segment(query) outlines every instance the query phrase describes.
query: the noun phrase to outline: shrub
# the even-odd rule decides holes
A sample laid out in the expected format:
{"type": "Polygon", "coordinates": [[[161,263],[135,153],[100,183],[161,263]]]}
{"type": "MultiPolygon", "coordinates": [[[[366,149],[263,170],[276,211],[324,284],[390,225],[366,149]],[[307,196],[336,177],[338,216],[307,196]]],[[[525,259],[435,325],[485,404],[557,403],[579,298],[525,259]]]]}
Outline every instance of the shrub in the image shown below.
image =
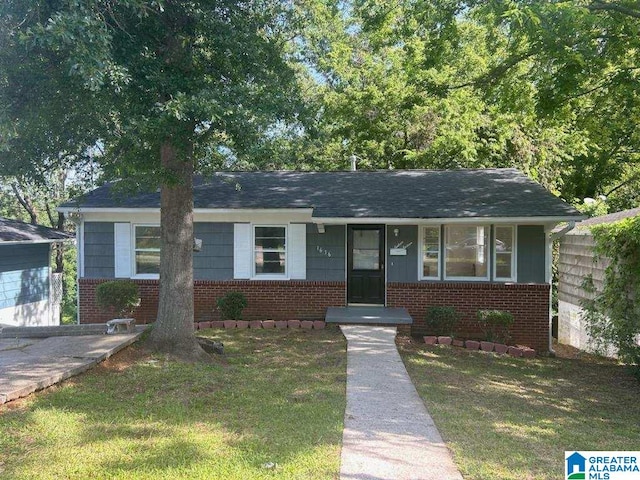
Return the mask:
{"type": "Polygon", "coordinates": [[[477,315],[478,322],[486,341],[506,344],[509,343],[510,339],[509,329],[514,322],[514,317],[510,312],[498,310],[478,310],[477,315]]]}
{"type": "Polygon", "coordinates": [[[99,284],[96,289],[96,302],[99,307],[106,312],[115,314],[120,317],[130,316],[135,308],[140,305],[140,299],[138,287],[134,282],[123,280],[115,280],[99,284]]]}
{"type": "Polygon", "coordinates": [[[218,299],[216,303],[221,315],[222,320],[242,320],[242,311],[248,304],[247,300],[244,294],[240,292],[235,291],[228,293],[224,296],[218,299]]]}
{"type": "Polygon", "coordinates": [[[459,319],[459,315],[456,311],[454,307],[446,306],[434,306],[428,308],[425,319],[427,333],[440,336],[452,336],[456,325],[459,319]]]}

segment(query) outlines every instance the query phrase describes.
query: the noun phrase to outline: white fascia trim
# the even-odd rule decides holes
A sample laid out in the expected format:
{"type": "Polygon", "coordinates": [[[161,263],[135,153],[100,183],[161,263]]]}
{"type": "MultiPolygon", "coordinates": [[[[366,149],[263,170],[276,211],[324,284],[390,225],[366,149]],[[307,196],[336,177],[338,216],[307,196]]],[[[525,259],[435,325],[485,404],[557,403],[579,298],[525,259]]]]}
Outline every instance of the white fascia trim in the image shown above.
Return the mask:
{"type": "Polygon", "coordinates": [[[57,211],[61,213],[131,213],[160,213],[160,208],[135,208],[113,207],[104,208],[94,207],[85,208],[83,207],[58,207],[57,211]]]}
{"type": "MultiPolygon", "coordinates": [[[[266,214],[279,213],[302,213],[313,214],[313,208],[194,208],[194,214],[209,214],[252,213],[266,214]]],[[[160,214],[160,208],[115,207],[58,207],[58,211],[62,213],[151,213],[160,214]]]]}
{"type": "Polygon", "coordinates": [[[452,218],[403,218],[381,217],[331,217],[313,218],[312,222],[316,224],[395,224],[400,225],[404,224],[417,225],[464,224],[516,224],[520,225],[535,224],[551,224],[555,225],[559,223],[575,221],[582,217],[547,217],[541,216],[539,217],[474,217],[452,218]]]}
{"type": "Polygon", "coordinates": [[[0,241],[0,245],[14,245],[35,244],[45,244],[62,243],[71,241],[75,242],[75,238],[69,238],[67,239],[60,239],[34,240],[12,241],[0,241]]]}

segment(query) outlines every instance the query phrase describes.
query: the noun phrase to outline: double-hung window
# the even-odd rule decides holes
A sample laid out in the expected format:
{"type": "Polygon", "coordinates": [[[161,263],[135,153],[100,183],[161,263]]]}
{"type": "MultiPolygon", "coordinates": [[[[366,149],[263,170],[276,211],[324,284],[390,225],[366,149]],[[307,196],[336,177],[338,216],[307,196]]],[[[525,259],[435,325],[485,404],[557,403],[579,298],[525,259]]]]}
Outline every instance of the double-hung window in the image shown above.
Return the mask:
{"type": "Polygon", "coordinates": [[[272,276],[283,277],[287,275],[287,226],[254,226],[253,259],[255,276],[272,276]]]}
{"type": "Polygon", "coordinates": [[[431,226],[422,226],[420,234],[421,238],[421,279],[440,279],[440,225],[433,225],[431,226]]]}
{"type": "Polygon", "coordinates": [[[151,225],[134,225],[134,274],[137,276],[155,276],[159,275],[160,259],[160,227],[151,225]]]}
{"type": "Polygon", "coordinates": [[[494,278],[498,281],[511,281],[515,280],[515,257],[514,253],[515,233],[515,228],[512,226],[495,225],[494,255],[494,278]]]}
{"type": "Polygon", "coordinates": [[[446,225],[445,230],[445,278],[461,280],[489,280],[488,261],[489,226],[483,225],[446,225]]]}

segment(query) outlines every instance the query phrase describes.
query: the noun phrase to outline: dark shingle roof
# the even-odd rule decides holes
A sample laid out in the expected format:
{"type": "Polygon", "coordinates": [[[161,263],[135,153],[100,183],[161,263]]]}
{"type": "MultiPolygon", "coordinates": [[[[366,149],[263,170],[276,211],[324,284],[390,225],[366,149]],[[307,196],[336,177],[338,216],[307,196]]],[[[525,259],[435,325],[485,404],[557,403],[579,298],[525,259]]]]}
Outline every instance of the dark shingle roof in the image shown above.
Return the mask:
{"type": "MultiPolygon", "coordinates": [[[[206,179],[196,178],[194,193],[194,208],[240,209],[313,208],[313,216],[317,218],[441,218],[486,217],[579,217],[579,212],[515,169],[489,169],[467,170],[405,170],[338,172],[238,172],[218,173],[206,179]]],[[[159,208],[159,196],[158,192],[135,195],[111,195],[112,185],[106,185],[63,207],[100,208],[159,208]]]]}
{"type": "Polygon", "coordinates": [[[595,225],[615,222],[640,215],[640,207],[634,208],[596,217],[593,217],[576,224],[576,227],[582,228],[583,227],[589,227],[595,225]]]}
{"type": "Polygon", "coordinates": [[[12,220],[0,217],[0,244],[3,242],[45,242],[64,241],[73,238],[73,236],[64,232],[39,225],[28,224],[20,221],[12,220]]]}

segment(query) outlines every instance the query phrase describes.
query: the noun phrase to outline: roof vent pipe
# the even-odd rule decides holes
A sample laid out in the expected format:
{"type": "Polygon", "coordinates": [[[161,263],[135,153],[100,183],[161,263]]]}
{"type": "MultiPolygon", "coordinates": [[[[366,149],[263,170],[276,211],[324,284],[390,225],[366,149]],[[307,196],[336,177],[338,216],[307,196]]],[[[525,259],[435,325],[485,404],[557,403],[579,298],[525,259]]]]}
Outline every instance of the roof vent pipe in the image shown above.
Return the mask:
{"type": "Polygon", "coordinates": [[[355,154],[353,154],[350,156],[351,166],[351,171],[356,171],[357,169],[357,158],[355,154]]]}

